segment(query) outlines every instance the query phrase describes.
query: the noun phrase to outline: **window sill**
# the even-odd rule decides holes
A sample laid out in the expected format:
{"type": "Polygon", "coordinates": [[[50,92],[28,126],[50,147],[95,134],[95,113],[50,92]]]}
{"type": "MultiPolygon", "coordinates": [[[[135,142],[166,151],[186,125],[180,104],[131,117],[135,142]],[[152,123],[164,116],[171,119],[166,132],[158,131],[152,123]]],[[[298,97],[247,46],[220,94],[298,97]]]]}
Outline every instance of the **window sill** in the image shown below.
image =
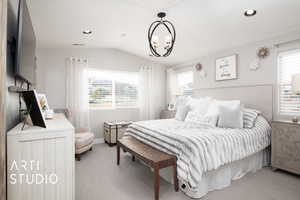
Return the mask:
{"type": "Polygon", "coordinates": [[[139,109],[139,107],[120,107],[116,108],[89,108],[89,110],[104,110],[102,111],[109,110],[119,110],[134,109],[139,109]]]}

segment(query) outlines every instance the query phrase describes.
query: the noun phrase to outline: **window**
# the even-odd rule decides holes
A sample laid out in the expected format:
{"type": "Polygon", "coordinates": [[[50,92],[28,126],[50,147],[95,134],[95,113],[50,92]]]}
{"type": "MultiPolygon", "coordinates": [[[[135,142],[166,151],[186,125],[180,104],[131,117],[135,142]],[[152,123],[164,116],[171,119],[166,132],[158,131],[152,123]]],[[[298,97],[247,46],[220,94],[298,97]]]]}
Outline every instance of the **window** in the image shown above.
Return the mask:
{"type": "Polygon", "coordinates": [[[299,50],[289,51],[279,54],[278,59],[278,72],[279,94],[279,107],[278,112],[279,110],[279,115],[300,115],[300,95],[298,94],[294,94],[291,89],[291,85],[292,75],[300,73],[300,48],[299,50]]]}
{"type": "Polygon", "coordinates": [[[187,96],[191,96],[193,93],[193,71],[186,71],[184,72],[180,72],[176,73],[177,87],[181,89],[183,91],[183,95],[187,96]]]}
{"type": "Polygon", "coordinates": [[[93,70],[89,70],[88,75],[89,97],[89,102],[90,108],[122,108],[137,107],[138,101],[138,73],[134,72],[119,72],[107,71],[93,70]]]}

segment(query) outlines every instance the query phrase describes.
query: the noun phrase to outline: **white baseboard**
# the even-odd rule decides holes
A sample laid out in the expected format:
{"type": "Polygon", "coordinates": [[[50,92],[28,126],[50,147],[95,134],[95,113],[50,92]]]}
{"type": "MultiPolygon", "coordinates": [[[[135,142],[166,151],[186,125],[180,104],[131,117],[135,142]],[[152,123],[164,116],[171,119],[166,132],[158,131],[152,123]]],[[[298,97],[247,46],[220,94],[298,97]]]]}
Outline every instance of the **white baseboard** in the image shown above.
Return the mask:
{"type": "Polygon", "coordinates": [[[104,138],[95,138],[94,140],[94,144],[100,144],[104,143],[104,138]]]}

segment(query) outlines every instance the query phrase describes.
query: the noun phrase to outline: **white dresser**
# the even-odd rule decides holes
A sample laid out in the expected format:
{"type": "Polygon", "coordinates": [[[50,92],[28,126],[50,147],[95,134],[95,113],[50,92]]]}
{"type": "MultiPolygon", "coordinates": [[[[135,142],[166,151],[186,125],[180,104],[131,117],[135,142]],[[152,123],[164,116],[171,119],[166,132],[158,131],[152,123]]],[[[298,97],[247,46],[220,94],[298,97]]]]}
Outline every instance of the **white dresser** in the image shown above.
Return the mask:
{"type": "Polygon", "coordinates": [[[47,128],[34,127],[26,125],[23,131],[21,130],[22,124],[18,125],[7,133],[7,170],[8,174],[7,178],[8,188],[8,200],[75,200],[74,185],[75,181],[74,168],[74,129],[70,122],[65,117],[63,114],[55,114],[54,119],[46,121],[47,128]]]}

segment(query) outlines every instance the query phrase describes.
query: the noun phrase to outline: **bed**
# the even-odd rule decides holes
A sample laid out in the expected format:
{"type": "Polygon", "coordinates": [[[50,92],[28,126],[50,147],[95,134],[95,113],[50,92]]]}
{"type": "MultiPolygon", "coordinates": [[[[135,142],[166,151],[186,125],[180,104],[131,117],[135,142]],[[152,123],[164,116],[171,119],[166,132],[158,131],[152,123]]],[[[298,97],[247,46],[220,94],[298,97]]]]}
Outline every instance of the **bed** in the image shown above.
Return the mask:
{"type": "MultiPolygon", "coordinates": [[[[235,129],[213,128],[205,126],[201,127],[197,126],[173,119],[157,120],[143,121],[132,124],[127,130],[126,135],[129,135],[142,142],[167,153],[172,154],[177,156],[178,173],[181,189],[189,196],[193,198],[199,198],[206,194],[208,191],[222,188],[228,185],[232,179],[236,179],[241,177],[248,172],[257,170],[268,164],[268,147],[270,144],[270,139],[271,129],[267,121],[260,115],[252,129],[235,129]]],[[[167,172],[162,172],[163,178],[171,182],[167,172]]]]}
{"type": "MultiPolygon", "coordinates": [[[[269,118],[264,116],[270,116],[270,110],[272,110],[272,94],[272,87],[268,86],[257,86],[258,88],[251,87],[247,88],[237,88],[221,89],[223,93],[232,97],[231,93],[235,95],[248,91],[248,96],[263,90],[265,95],[254,102],[244,95],[245,100],[243,102],[254,104],[262,110],[263,114],[258,116],[253,128],[249,128],[237,129],[213,127],[185,122],[172,119],[143,121],[132,124],[128,129],[126,134],[131,136],[142,142],[167,153],[177,155],[178,175],[181,190],[191,198],[200,198],[210,191],[223,188],[229,186],[232,180],[238,179],[250,172],[254,172],[259,169],[268,165],[270,160],[270,144],[271,128],[268,122],[269,118]]],[[[172,182],[171,174],[167,169],[161,172],[162,177],[169,182],[172,182]]],[[[212,90],[207,91],[212,95],[212,90]]],[[[216,91],[218,95],[221,92],[216,91]]],[[[204,91],[203,95],[206,95],[204,91]]]]}

